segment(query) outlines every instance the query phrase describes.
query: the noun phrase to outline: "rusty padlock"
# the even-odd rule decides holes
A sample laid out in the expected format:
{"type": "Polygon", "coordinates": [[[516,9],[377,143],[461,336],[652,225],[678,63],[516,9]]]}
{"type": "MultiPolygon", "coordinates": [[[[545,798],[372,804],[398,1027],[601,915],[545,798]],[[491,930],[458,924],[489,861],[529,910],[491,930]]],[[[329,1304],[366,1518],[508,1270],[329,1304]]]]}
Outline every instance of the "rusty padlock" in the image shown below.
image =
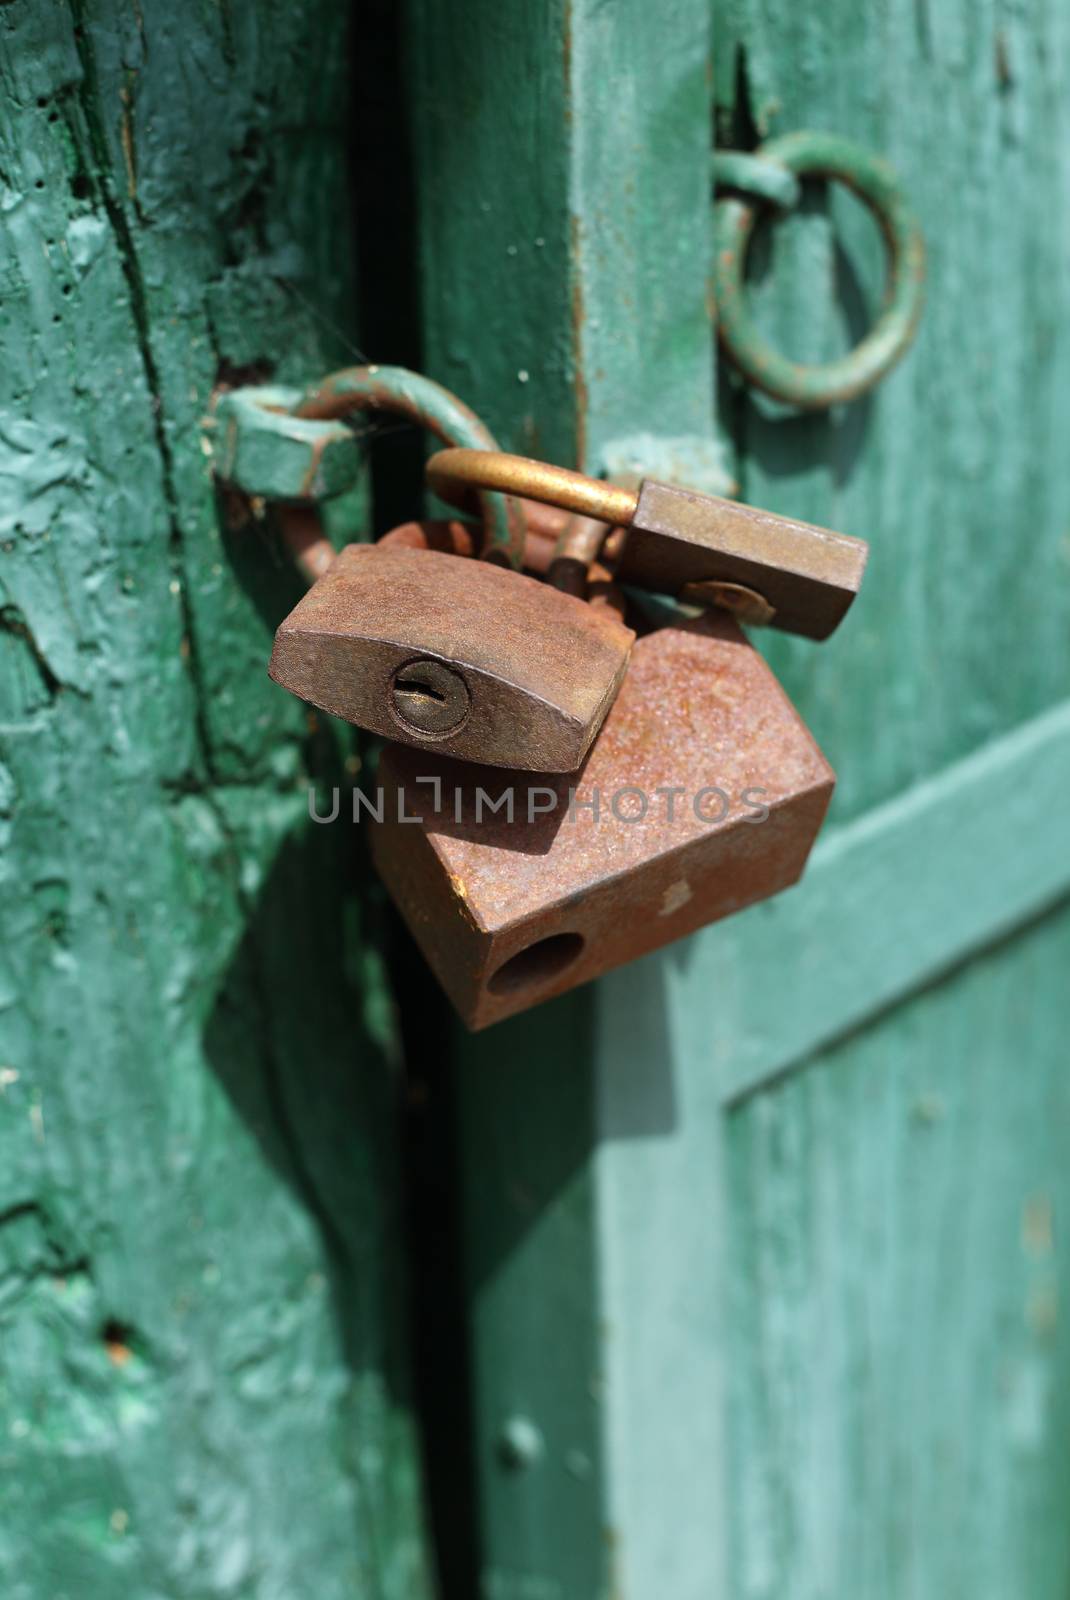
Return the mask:
{"type": "Polygon", "coordinates": [[[380,762],[379,818],[372,823],[372,850],[379,872],[434,972],[468,1028],[479,1029],[537,1004],[791,885],[801,873],[831,798],[835,776],[767,664],[728,615],[711,612],[643,636],[635,645],[624,683],[580,774],[537,784],[528,775],[473,768],[388,745],[380,762]]]}
{"type": "Polygon", "coordinates": [[[486,764],[543,772],[572,772],[579,767],[621,684],[635,634],[618,617],[519,573],[485,562],[383,542],[346,547],[278,628],[269,670],[274,680],[309,703],[389,739],[486,764]]]}
{"type": "Polygon", "coordinates": [[[645,479],[635,491],[593,479],[573,471],[523,457],[455,447],[433,455],[427,465],[428,483],[443,498],[456,503],[474,490],[499,489],[599,518],[626,531],[615,572],[618,581],[677,597],[683,601],[727,609],[746,622],[767,625],[817,640],[827,638],[842,620],[860,587],[869,547],[865,542],[736,502],[645,479]]]}
{"type": "MultiPolygon", "coordinates": [[[[484,555],[505,560],[461,560],[441,549],[413,548],[389,539],[376,545],[351,545],[343,550],[277,629],[269,671],[274,680],[304,701],[389,739],[483,763],[541,772],[571,772],[579,767],[623,679],[634,634],[620,618],[510,569],[521,564],[525,536],[524,511],[515,499],[483,493],[484,555]]],[[[302,416],[337,417],[359,408],[397,412],[445,437],[460,431],[494,445],[490,435],[455,397],[420,376],[391,369],[355,369],[324,381],[299,408],[302,416]]]]}

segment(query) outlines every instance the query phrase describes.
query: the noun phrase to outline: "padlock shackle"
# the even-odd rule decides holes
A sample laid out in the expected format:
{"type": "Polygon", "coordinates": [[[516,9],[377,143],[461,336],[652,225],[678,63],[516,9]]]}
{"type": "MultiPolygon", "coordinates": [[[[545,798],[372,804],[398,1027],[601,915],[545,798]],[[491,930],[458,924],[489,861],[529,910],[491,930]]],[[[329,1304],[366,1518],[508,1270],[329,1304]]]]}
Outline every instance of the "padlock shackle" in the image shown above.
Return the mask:
{"type": "Polygon", "coordinates": [[[518,455],[484,449],[450,448],[430,456],[425,469],[429,487],[449,504],[465,504],[473,491],[493,490],[542,502],[612,526],[629,526],[637,508],[639,493],[572,470],[518,455]]]}
{"type": "Polygon", "coordinates": [[[544,507],[564,517],[545,576],[552,587],[612,610],[624,620],[625,600],[599,559],[612,523],[603,513],[625,512],[635,499],[629,493],[578,473],[508,453],[456,448],[437,453],[427,464],[428,485],[449,504],[465,506],[474,489],[499,488],[499,479],[505,492],[516,495],[524,507],[530,533],[544,507]]]}

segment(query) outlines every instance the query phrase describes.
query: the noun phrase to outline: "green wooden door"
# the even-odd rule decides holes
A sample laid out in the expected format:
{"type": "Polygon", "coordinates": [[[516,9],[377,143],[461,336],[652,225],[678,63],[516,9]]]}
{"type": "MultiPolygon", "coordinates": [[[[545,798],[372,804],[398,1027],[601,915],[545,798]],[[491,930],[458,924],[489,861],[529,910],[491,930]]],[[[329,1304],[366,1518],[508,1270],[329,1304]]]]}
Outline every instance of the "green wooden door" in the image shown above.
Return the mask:
{"type": "MultiPolygon", "coordinates": [[[[631,463],[715,483],[721,461],[749,500],[868,538],[874,548],[863,596],[842,633],[821,650],[778,640],[769,653],[841,775],[829,829],[802,887],[582,992],[458,1046],[457,1085],[483,1591],[497,1600],[721,1600],[930,1600],[941,1593],[1062,1600],[1069,1582],[1066,1298],[1068,1077],[1064,1017],[1070,875],[1070,638],[1068,244],[1070,25],[1061,6],[714,0],[711,41],[701,3],[535,6],[415,7],[414,76],[429,370],[463,390],[509,446],[616,472],[631,463]],[[921,215],[929,250],[928,306],[916,350],[868,399],[809,417],[758,399],[721,370],[715,430],[707,171],[713,126],[730,145],[804,127],[838,131],[891,159],[921,215]]],[[[880,248],[855,203],[818,189],[755,250],[753,290],[764,325],[787,352],[812,360],[844,350],[879,300],[880,248]]]]}
{"type": "MultiPolygon", "coordinates": [[[[428,1596],[433,1520],[446,1600],[933,1600],[1065,1600],[1070,1577],[1067,1495],[1065,1040],[1070,751],[1068,237],[1070,21],[1052,0],[822,0],[616,0],[363,4],[349,20],[333,5],[10,2],[0,7],[0,873],[0,1585],[15,1600],[274,1600],[428,1596]],[[407,1233],[398,1170],[400,1035],[382,976],[383,924],[356,838],[306,822],[307,780],[345,783],[361,757],[265,680],[271,631],[299,590],[264,525],[216,502],[200,428],[215,386],[266,375],[299,382],[347,359],[355,335],[376,359],[418,361],[475,405],[507,445],[614,474],[640,470],[719,488],[872,540],[865,594],[831,645],[765,645],[842,777],[830,827],[802,887],[657,957],[443,1054],[431,981],[413,960],[395,971],[418,1119],[407,1233]],[[805,126],[844,133],[894,161],[922,219],[931,258],[928,309],[916,351],[872,396],[833,414],[804,417],[758,400],[714,364],[708,152],[805,126]],[[425,1507],[413,1418],[414,1344],[421,1364],[432,1518],[425,1507]],[[451,1182],[460,1196],[457,1263],[447,1236],[451,1182]]],[[[877,298],[880,251],[850,204],[817,190],[755,250],[753,291],[772,336],[804,358],[843,348],[877,298]]],[[[414,459],[379,474],[374,521],[412,513],[414,459]]],[[[348,534],[373,525],[364,489],[338,511],[348,534]]]]}

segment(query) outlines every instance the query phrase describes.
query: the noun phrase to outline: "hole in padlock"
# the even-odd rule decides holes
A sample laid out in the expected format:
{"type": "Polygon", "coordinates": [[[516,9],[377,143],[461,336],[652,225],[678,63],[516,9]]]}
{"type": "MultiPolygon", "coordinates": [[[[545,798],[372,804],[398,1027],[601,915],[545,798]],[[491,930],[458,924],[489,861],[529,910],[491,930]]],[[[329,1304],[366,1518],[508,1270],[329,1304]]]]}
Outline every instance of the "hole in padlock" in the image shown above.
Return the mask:
{"type": "Polygon", "coordinates": [[[558,933],[537,941],[508,959],[488,980],[488,990],[495,995],[512,994],[521,989],[544,983],[557,976],[572,964],[580,955],[584,947],[584,938],[576,933],[558,933]]]}

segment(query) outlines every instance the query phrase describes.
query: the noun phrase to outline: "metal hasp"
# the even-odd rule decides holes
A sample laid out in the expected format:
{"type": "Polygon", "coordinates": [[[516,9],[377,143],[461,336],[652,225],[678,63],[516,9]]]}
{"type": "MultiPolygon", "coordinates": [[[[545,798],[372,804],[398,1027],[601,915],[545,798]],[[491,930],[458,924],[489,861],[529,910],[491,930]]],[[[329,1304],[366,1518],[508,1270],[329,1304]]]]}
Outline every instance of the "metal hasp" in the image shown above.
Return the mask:
{"type": "Polygon", "coordinates": [[[579,767],[615,696],[625,672],[634,635],[614,614],[491,562],[467,561],[439,551],[381,544],[348,546],[324,577],[311,588],[277,630],[269,671],[275,681],[310,704],[387,738],[493,766],[519,767],[532,772],[573,772],[579,767]]]}
{"type": "Polygon", "coordinates": [[[473,490],[497,490],[555,504],[579,515],[595,517],[628,530],[614,575],[620,582],[654,590],[693,601],[723,605],[747,621],[758,622],[817,640],[826,639],[843,619],[861,584],[869,547],[863,541],[735,502],[645,479],[637,492],[566,469],[515,455],[467,449],[447,449],[430,457],[426,469],[429,486],[444,499],[462,503],[473,490]]]}
{"type": "Polygon", "coordinates": [[[468,1028],[479,1029],[544,1001],[791,885],[800,875],[831,798],[835,776],[767,665],[731,619],[713,613],[692,622],[662,628],[636,642],[626,679],[581,774],[533,786],[524,775],[481,770],[387,746],[380,761],[382,818],[372,823],[372,850],[378,870],[433,970],[468,1028]]]}
{"type": "MultiPolygon", "coordinates": [[[[359,442],[344,420],[357,415],[397,415],[433,434],[445,444],[496,452],[496,441],[480,419],[450,391],[421,374],[397,367],[371,365],[343,369],[327,376],[304,391],[273,386],[242,387],[221,394],[204,426],[218,481],[246,494],[295,506],[325,500],[349,488],[355,480],[362,460],[359,442]]],[[[522,507],[510,499],[491,493],[479,495],[484,531],[483,554],[519,569],[524,552],[525,522],[522,507]]]]}
{"type": "Polygon", "coordinates": [[[302,390],[275,385],[241,387],[218,395],[213,413],[204,420],[205,435],[212,451],[214,473],[220,482],[247,494],[288,504],[299,504],[330,499],[350,489],[358,479],[362,454],[352,431],[340,421],[308,418],[294,413],[302,398],[302,390]]]}
{"type": "Polygon", "coordinates": [[[716,245],[714,271],[718,334],[723,349],[746,380],[776,399],[806,409],[821,409],[851,401],[874,387],[906,353],[918,328],[924,298],[925,250],[922,232],[895,172],[887,161],[849,140],[824,131],[801,130],[764,143],[754,153],[715,152],[714,183],[744,190],[743,196],[721,196],[714,205],[716,245]],[[818,178],[844,183],[871,212],[881,232],[889,259],[885,304],[875,324],[855,348],[839,359],[815,366],[796,362],[769,345],[749,312],[745,290],[746,255],[759,216],[758,200],[785,207],[798,204],[801,180],[818,178]]]}
{"type": "MultiPolygon", "coordinates": [[[[309,388],[295,407],[295,415],[304,419],[338,420],[353,414],[379,413],[403,417],[427,430],[445,444],[494,451],[497,443],[481,419],[451,391],[422,374],[401,367],[368,365],[339,370],[309,388]]],[[[516,503],[493,494],[481,494],[480,499],[485,530],[485,545],[482,553],[519,569],[523,558],[525,529],[522,509],[516,503]]]]}

